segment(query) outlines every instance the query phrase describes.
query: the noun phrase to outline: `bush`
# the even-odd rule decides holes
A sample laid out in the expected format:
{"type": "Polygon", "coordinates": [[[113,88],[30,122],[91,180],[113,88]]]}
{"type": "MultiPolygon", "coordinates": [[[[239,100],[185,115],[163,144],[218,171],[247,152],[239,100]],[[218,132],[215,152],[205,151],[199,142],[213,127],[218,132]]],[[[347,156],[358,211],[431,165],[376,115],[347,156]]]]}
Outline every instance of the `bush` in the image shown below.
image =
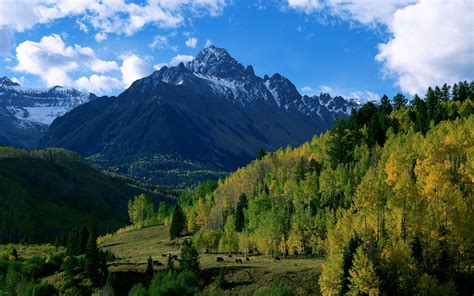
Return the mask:
{"type": "Polygon", "coordinates": [[[253,296],[265,296],[269,295],[276,296],[290,296],[294,295],[289,289],[285,287],[281,281],[277,281],[279,282],[275,282],[270,286],[266,287],[262,287],[258,289],[254,292],[253,296]]]}
{"type": "Polygon", "coordinates": [[[134,285],[131,289],[128,294],[128,296],[147,296],[148,294],[148,293],[145,287],[140,283],[135,285],[134,285]]]}
{"type": "Polygon", "coordinates": [[[200,292],[201,289],[199,281],[197,277],[194,273],[188,271],[184,271],[178,274],[169,270],[168,272],[160,272],[156,273],[150,285],[149,294],[154,296],[169,295],[180,295],[185,296],[190,295],[190,296],[200,292]]]}

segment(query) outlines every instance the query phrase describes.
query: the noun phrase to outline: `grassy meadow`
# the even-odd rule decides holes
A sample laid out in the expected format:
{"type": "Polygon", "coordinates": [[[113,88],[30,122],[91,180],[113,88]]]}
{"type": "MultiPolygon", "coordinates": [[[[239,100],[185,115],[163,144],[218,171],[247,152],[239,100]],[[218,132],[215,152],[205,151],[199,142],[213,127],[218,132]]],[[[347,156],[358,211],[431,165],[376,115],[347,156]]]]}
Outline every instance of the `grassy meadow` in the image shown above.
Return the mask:
{"type": "MultiPolygon", "coordinates": [[[[278,279],[298,295],[319,295],[319,289],[316,288],[323,260],[319,259],[310,259],[282,258],[279,262],[271,256],[255,255],[249,255],[250,261],[246,261],[244,255],[234,255],[230,257],[226,254],[210,254],[200,253],[200,260],[203,278],[208,292],[220,294],[224,293],[237,294],[251,293],[260,287],[269,285],[278,279]],[[223,290],[218,290],[214,281],[222,268],[226,283],[223,290]],[[215,257],[223,257],[225,262],[217,262],[215,257]],[[236,259],[242,259],[243,263],[236,263],[236,259]]],[[[114,253],[117,258],[108,269],[112,272],[121,273],[145,273],[147,262],[149,256],[163,264],[163,266],[155,266],[155,270],[167,268],[167,254],[180,256],[180,248],[183,240],[191,237],[169,240],[169,226],[151,226],[114,235],[101,242],[99,246],[114,253]]]]}

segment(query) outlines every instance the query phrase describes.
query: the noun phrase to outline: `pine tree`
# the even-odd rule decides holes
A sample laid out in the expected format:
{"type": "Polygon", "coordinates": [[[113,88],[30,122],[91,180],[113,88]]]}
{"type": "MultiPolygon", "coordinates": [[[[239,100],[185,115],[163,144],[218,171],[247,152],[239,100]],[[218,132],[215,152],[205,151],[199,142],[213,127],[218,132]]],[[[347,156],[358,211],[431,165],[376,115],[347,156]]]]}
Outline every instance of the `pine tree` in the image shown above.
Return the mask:
{"type": "Polygon", "coordinates": [[[261,146],[258,151],[256,159],[258,160],[262,160],[263,158],[264,157],[265,157],[267,153],[261,146]]]}
{"type": "Polygon", "coordinates": [[[185,217],[180,206],[176,204],[175,210],[173,214],[172,220],[170,228],[170,238],[173,239],[180,237],[183,233],[186,227],[186,224],[185,217]]]}
{"type": "Polygon", "coordinates": [[[398,94],[394,96],[393,101],[394,108],[398,110],[405,107],[407,103],[407,99],[406,98],[403,94],[399,93],[398,94]]]}
{"type": "Polygon", "coordinates": [[[185,240],[183,246],[181,250],[181,255],[180,266],[181,270],[186,271],[190,271],[194,273],[199,273],[200,271],[199,260],[199,253],[190,240],[185,240]]]}
{"type": "Polygon", "coordinates": [[[235,225],[235,231],[240,232],[244,231],[245,223],[245,219],[244,210],[247,208],[248,204],[246,194],[242,193],[239,198],[238,205],[237,203],[235,218],[236,218],[235,225]]]}
{"type": "Polygon", "coordinates": [[[18,253],[16,249],[17,248],[13,248],[12,253],[11,251],[11,255],[16,259],[14,260],[18,260],[18,256],[19,258],[18,253]]]}
{"type": "Polygon", "coordinates": [[[87,274],[91,280],[94,286],[101,286],[103,285],[108,273],[106,261],[105,254],[100,251],[97,246],[97,223],[95,219],[96,218],[92,218],[89,227],[89,237],[87,243],[85,254],[85,270],[87,274]]]}
{"type": "Polygon", "coordinates": [[[151,279],[154,273],[153,264],[153,262],[151,256],[147,259],[147,262],[146,275],[151,279]]]}
{"type": "Polygon", "coordinates": [[[173,259],[171,255],[168,255],[167,262],[167,266],[169,271],[173,270],[174,268],[174,263],[173,259]]]}

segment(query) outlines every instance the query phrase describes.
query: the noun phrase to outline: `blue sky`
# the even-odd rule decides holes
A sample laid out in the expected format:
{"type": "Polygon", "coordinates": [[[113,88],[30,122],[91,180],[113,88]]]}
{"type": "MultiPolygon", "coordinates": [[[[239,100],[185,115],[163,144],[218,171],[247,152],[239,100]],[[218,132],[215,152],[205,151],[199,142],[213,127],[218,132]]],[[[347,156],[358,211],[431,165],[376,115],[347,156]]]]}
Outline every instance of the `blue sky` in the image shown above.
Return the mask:
{"type": "Polygon", "coordinates": [[[61,84],[100,94],[119,94],[133,81],[149,74],[163,65],[170,65],[189,60],[208,44],[225,48],[243,65],[251,64],[258,75],[280,73],[290,79],[303,94],[314,94],[323,91],[338,95],[373,99],[385,94],[392,96],[399,92],[409,95],[422,92],[429,85],[474,79],[474,64],[473,1],[465,0],[442,1],[422,0],[387,0],[382,7],[379,1],[335,0],[271,0],[267,1],[219,0],[157,0],[137,1],[115,0],[56,0],[1,0],[0,6],[0,76],[12,77],[28,86],[43,87],[61,84]],[[460,30],[450,30],[448,38],[439,38],[447,27],[460,30]]]}

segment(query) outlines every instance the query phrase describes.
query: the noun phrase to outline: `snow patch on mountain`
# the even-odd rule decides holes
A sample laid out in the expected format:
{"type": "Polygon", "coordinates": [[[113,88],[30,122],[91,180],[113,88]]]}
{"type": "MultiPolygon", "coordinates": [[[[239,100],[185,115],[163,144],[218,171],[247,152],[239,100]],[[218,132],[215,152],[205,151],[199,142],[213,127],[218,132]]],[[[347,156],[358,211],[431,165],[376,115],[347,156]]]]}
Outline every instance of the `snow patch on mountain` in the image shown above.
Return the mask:
{"type": "Polygon", "coordinates": [[[12,81],[6,77],[0,78],[0,105],[8,110],[12,116],[19,120],[49,125],[58,117],[63,115],[74,108],[89,101],[91,95],[82,93],[72,88],[57,86],[50,88],[34,88],[26,87],[12,81]]]}

